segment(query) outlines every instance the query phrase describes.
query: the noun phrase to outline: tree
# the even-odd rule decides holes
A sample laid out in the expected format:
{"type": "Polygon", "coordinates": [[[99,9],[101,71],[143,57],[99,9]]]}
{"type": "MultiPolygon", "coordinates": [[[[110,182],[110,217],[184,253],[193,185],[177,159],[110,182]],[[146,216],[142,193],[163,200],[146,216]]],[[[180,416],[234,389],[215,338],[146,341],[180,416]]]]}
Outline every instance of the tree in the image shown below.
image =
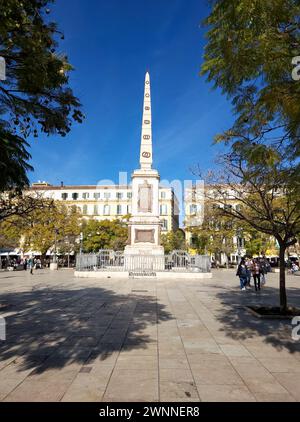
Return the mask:
{"type": "Polygon", "coordinates": [[[226,255],[227,267],[229,263],[230,255],[234,249],[233,239],[236,234],[236,229],[234,219],[231,217],[222,213],[218,204],[211,200],[205,201],[203,220],[199,226],[187,227],[187,231],[191,232],[193,237],[193,247],[194,245],[200,254],[206,253],[213,254],[220,260],[220,256],[222,253],[226,255]]]}
{"type": "Polygon", "coordinates": [[[271,0],[267,2],[256,0],[212,0],[212,11],[204,23],[209,27],[202,72],[231,99],[236,118],[232,127],[216,137],[216,142],[223,142],[231,147],[230,152],[222,158],[225,173],[215,181],[218,187],[218,198],[224,206],[228,200],[228,191],[242,202],[241,210],[224,208],[224,213],[233,216],[239,221],[245,222],[257,230],[270,236],[274,236],[278,243],[280,251],[280,305],[283,313],[287,307],[284,258],[286,249],[295,243],[299,230],[300,164],[299,160],[300,148],[300,105],[299,101],[300,85],[292,77],[292,59],[299,54],[300,40],[300,28],[299,19],[300,5],[298,0],[271,0]]]}
{"type": "Polygon", "coordinates": [[[105,249],[122,250],[125,248],[128,236],[128,227],[125,221],[122,221],[117,219],[112,221],[108,220],[99,221],[95,220],[90,220],[86,222],[83,227],[83,248],[85,252],[97,252],[101,249],[105,249]]]}
{"type": "Polygon", "coordinates": [[[54,246],[56,241],[59,252],[59,245],[63,245],[67,238],[72,239],[74,244],[80,232],[80,222],[81,216],[76,207],[67,207],[61,203],[48,200],[48,208],[45,201],[42,209],[35,209],[21,218],[14,216],[2,223],[2,229],[5,230],[6,236],[13,239],[18,236],[23,250],[34,250],[40,252],[44,258],[48,250],[54,246]]]}
{"type": "Polygon", "coordinates": [[[259,232],[248,225],[247,227],[247,231],[245,235],[245,247],[247,256],[262,255],[266,255],[268,249],[275,249],[275,245],[274,241],[270,236],[263,233],[259,232]]]}
{"type": "MultiPolygon", "coordinates": [[[[265,146],[269,147],[269,154],[276,153],[278,143],[286,142],[286,153],[295,156],[299,156],[300,152],[299,136],[300,132],[300,104],[299,100],[300,84],[292,78],[293,67],[292,62],[293,57],[299,56],[300,46],[300,25],[299,21],[300,5],[298,0],[269,0],[264,2],[259,0],[213,0],[211,12],[204,23],[208,28],[204,59],[201,73],[207,75],[209,81],[211,81],[232,99],[236,120],[232,130],[225,132],[225,139],[231,141],[231,133],[246,134],[254,141],[264,141],[265,146]]],[[[293,173],[294,178],[299,177],[300,165],[298,162],[293,173]]]]}
{"type": "Polygon", "coordinates": [[[22,188],[29,183],[26,172],[32,168],[28,162],[30,156],[26,139],[31,135],[37,137],[42,133],[49,135],[56,134],[64,136],[69,132],[73,121],[82,122],[83,117],[79,102],[68,85],[69,81],[68,72],[73,69],[66,56],[57,52],[59,38],[64,39],[63,35],[58,29],[56,23],[50,21],[47,16],[50,12],[48,5],[53,0],[33,0],[20,2],[19,0],[0,0],[0,56],[4,58],[6,63],[6,80],[0,82],[0,165],[1,175],[0,190],[8,190],[16,188],[22,188]]]}
{"type": "Polygon", "coordinates": [[[36,194],[34,195],[20,192],[19,190],[13,190],[6,192],[0,192],[0,223],[6,220],[10,220],[13,216],[18,217],[24,217],[29,215],[35,210],[42,210],[49,207],[51,203],[51,200],[46,200],[40,195],[36,194]]]}
{"type": "Polygon", "coordinates": [[[162,234],[161,239],[161,243],[164,248],[165,252],[168,253],[172,252],[174,250],[186,250],[185,236],[182,230],[177,230],[174,232],[169,232],[165,234],[162,234]]]}
{"type": "Polygon", "coordinates": [[[206,190],[207,197],[219,204],[220,209],[224,216],[232,217],[238,222],[248,225],[258,231],[276,239],[279,245],[280,271],[279,285],[280,289],[280,308],[283,313],[287,311],[287,300],[285,280],[285,253],[288,248],[296,243],[300,232],[300,203],[299,196],[295,195],[295,187],[286,182],[286,167],[290,167],[286,160],[279,160],[267,166],[267,159],[260,161],[265,164],[255,164],[247,160],[247,155],[241,154],[241,149],[237,146],[231,152],[224,154],[220,161],[222,166],[220,175],[211,173],[207,180],[208,186],[206,190]],[[234,207],[229,205],[234,201],[241,205],[234,207]]]}

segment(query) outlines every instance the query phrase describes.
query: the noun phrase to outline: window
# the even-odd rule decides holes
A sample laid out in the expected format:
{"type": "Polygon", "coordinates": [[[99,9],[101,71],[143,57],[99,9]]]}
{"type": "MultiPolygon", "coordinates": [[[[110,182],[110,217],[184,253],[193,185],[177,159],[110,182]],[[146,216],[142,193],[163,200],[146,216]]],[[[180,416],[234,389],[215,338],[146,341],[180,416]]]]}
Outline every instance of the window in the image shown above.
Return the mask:
{"type": "Polygon", "coordinates": [[[131,214],[131,206],[129,205],[127,205],[127,214],[131,214]]]}
{"type": "Polygon", "coordinates": [[[164,205],[160,205],[160,215],[167,215],[168,211],[168,208],[166,204],[162,204],[164,205]]]}
{"type": "Polygon", "coordinates": [[[110,206],[109,205],[105,205],[104,208],[104,215],[110,215],[110,206]]]}
{"type": "Polygon", "coordinates": [[[89,193],[83,193],[82,196],[83,199],[88,199],[89,197],[89,193]]]}
{"type": "Polygon", "coordinates": [[[193,247],[197,247],[197,237],[195,236],[191,236],[190,241],[190,245],[193,249],[193,247]]]}
{"type": "Polygon", "coordinates": [[[67,200],[68,196],[68,193],[62,193],[61,198],[62,196],[62,200],[67,200]]]}
{"type": "Polygon", "coordinates": [[[110,199],[111,196],[110,192],[104,192],[104,198],[106,199],[110,199]]]}
{"type": "Polygon", "coordinates": [[[168,230],[168,220],[164,219],[162,221],[162,230],[168,230]]]}
{"type": "Polygon", "coordinates": [[[87,205],[83,205],[83,214],[86,215],[87,215],[87,205]]]}
{"type": "Polygon", "coordinates": [[[122,199],[123,195],[123,193],[119,192],[118,191],[116,195],[117,199],[122,199]]]}
{"type": "Polygon", "coordinates": [[[130,199],[132,198],[132,192],[128,192],[127,194],[127,198],[130,199]]]}
{"type": "Polygon", "coordinates": [[[78,193],[73,193],[72,195],[72,199],[75,200],[79,199],[78,198],[78,193]]]}
{"type": "Polygon", "coordinates": [[[94,205],[94,215],[98,215],[99,211],[98,213],[98,205],[94,205]]]}
{"type": "Polygon", "coordinates": [[[94,199],[100,199],[100,193],[98,192],[99,193],[94,193],[94,199]]]}
{"type": "Polygon", "coordinates": [[[162,191],[161,194],[161,199],[165,199],[166,197],[166,192],[162,191]]]}
{"type": "Polygon", "coordinates": [[[191,204],[190,207],[190,214],[192,214],[192,215],[197,213],[197,205],[195,204],[191,204]]]}
{"type": "Polygon", "coordinates": [[[121,215],[122,213],[122,206],[121,205],[117,205],[117,215],[121,215]]]}

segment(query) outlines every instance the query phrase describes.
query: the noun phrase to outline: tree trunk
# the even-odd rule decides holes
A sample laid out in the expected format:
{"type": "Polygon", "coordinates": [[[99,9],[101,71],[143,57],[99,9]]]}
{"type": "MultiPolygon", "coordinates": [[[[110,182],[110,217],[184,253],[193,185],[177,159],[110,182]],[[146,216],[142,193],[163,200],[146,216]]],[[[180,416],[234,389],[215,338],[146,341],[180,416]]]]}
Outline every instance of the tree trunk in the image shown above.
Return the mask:
{"type": "Polygon", "coordinates": [[[68,268],[70,268],[70,251],[68,251],[68,268]]]}
{"type": "Polygon", "coordinates": [[[226,268],[229,269],[229,258],[227,252],[226,255],[226,268]]]}
{"type": "Polygon", "coordinates": [[[46,257],[46,253],[42,253],[41,256],[41,266],[44,267],[45,265],[46,257]]]}
{"type": "Polygon", "coordinates": [[[284,244],[280,243],[280,250],[279,254],[280,258],[280,278],[279,282],[280,286],[280,309],[281,313],[285,313],[287,309],[287,302],[286,287],[285,266],[285,252],[286,248],[284,244]]]}

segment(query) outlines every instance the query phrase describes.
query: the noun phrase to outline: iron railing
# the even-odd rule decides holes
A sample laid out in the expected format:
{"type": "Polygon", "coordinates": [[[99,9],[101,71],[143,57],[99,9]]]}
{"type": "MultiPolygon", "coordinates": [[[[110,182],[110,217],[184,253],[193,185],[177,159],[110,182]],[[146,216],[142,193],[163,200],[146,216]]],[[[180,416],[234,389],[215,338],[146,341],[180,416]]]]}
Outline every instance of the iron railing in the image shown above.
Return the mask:
{"type": "Polygon", "coordinates": [[[209,256],[197,255],[191,255],[184,251],[174,251],[171,253],[164,256],[147,255],[132,255],[124,257],[123,251],[101,250],[97,253],[89,254],[79,254],[76,258],[76,270],[79,271],[166,271],[189,272],[211,272],[211,264],[209,256]]]}

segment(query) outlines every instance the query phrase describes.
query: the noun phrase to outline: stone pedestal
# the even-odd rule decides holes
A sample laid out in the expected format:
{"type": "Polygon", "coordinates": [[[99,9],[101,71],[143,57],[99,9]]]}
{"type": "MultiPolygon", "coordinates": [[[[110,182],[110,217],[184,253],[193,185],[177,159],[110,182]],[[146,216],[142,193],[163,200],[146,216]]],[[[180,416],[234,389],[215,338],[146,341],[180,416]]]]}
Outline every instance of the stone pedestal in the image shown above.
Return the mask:
{"type": "Polygon", "coordinates": [[[140,248],[129,246],[127,246],[124,253],[124,265],[126,271],[165,271],[165,263],[164,248],[160,246],[153,247],[149,248],[146,244],[140,248]]]}
{"type": "Polygon", "coordinates": [[[53,271],[58,270],[58,264],[56,263],[50,263],[50,270],[53,271]]]}
{"type": "Polygon", "coordinates": [[[125,249],[124,253],[125,263],[125,269],[130,270],[146,270],[163,271],[165,267],[164,249],[160,244],[161,223],[159,217],[159,175],[157,171],[152,169],[139,169],[134,172],[132,176],[132,216],[129,222],[129,244],[125,249]]]}

